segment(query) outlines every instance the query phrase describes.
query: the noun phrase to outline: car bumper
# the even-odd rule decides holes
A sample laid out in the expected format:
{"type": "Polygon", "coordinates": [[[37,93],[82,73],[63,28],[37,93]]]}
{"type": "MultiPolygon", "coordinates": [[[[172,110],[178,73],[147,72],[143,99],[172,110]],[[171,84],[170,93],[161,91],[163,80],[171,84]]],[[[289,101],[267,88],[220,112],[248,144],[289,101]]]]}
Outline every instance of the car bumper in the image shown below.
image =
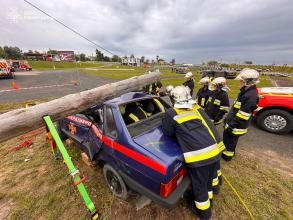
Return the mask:
{"type": "Polygon", "coordinates": [[[170,208],[175,206],[179,199],[183,197],[184,192],[186,191],[189,186],[191,182],[189,176],[187,175],[183,178],[182,182],[177,187],[171,194],[171,195],[166,198],[161,197],[160,195],[156,194],[145,187],[138,183],[130,177],[122,172],[119,172],[125,182],[129,187],[137,192],[146,196],[152,200],[153,201],[165,207],[170,208]]]}

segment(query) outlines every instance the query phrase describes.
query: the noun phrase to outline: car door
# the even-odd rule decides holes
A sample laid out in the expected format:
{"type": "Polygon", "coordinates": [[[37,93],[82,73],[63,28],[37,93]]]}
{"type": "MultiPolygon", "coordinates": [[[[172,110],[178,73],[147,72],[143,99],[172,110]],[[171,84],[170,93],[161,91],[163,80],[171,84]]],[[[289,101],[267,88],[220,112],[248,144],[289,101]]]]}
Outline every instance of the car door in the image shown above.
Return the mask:
{"type": "Polygon", "coordinates": [[[79,145],[82,145],[89,142],[90,138],[89,137],[89,131],[92,125],[92,123],[88,117],[86,115],[82,114],[76,114],[74,115],[73,115],[66,117],[63,121],[62,131],[75,142],[79,145]]]}
{"type": "Polygon", "coordinates": [[[94,121],[93,125],[92,125],[88,135],[89,135],[90,143],[90,154],[89,156],[91,160],[94,156],[96,154],[99,152],[103,144],[103,132],[104,128],[103,117],[103,109],[101,106],[101,108],[96,110],[94,113],[95,114],[94,121]]]}

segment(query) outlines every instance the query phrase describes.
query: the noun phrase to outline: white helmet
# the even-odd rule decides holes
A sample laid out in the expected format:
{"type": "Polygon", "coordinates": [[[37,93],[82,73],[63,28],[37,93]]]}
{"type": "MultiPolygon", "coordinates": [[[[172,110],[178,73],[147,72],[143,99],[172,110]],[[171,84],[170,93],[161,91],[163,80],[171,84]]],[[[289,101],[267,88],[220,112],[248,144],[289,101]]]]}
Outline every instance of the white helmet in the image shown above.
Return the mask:
{"type": "Polygon", "coordinates": [[[189,102],[188,104],[190,93],[186,88],[185,86],[177,86],[171,91],[171,95],[172,95],[175,102],[174,107],[177,108],[192,108],[192,106],[189,102]]]}
{"type": "Polygon", "coordinates": [[[209,84],[210,80],[209,77],[205,77],[201,79],[200,79],[199,83],[205,85],[209,84]]]}
{"type": "Polygon", "coordinates": [[[185,78],[189,78],[193,77],[193,76],[192,72],[188,72],[187,74],[186,72],[185,78]]]}
{"type": "Polygon", "coordinates": [[[169,93],[171,93],[171,92],[174,88],[174,86],[173,85],[169,85],[166,87],[166,91],[169,93]]]}
{"type": "Polygon", "coordinates": [[[236,80],[241,80],[245,82],[245,86],[255,85],[255,84],[259,83],[259,72],[253,69],[246,68],[242,70],[241,70],[239,74],[235,79],[236,80]]]}
{"type": "Polygon", "coordinates": [[[219,77],[215,78],[212,82],[212,84],[217,85],[222,85],[222,86],[226,85],[226,79],[223,77],[219,77]]]}

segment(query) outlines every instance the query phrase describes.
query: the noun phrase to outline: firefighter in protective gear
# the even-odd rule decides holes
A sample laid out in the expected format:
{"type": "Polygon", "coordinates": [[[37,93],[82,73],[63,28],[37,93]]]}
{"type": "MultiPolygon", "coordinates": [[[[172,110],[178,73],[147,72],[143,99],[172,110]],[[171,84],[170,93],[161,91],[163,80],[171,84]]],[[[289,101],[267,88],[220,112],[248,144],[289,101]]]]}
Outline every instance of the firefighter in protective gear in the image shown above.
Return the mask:
{"type": "Polygon", "coordinates": [[[207,77],[202,78],[199,82],[202,86],[203,84],[202,88],[199,89],[196,95],[196,99],[198,104],[203,108],[205,108],[205,107],[210,95],[211,95],[211,90],[210,92],[209,87],[210,79],[207,77]]]}
{"type": "Polygon", "coordinates": [[[241,87],[240,92],[224,122],[225,122],[223,137],[224,144],[226,145],[226,151],[224,151],[222,156],[226,161],[230,161],[233,157],[235,153],[236,146],[238,142],[239,137],[246,134],[248,129],[249,124],[251,120],[253,111],[257,108],[259,99],[257,90],[256,85],[259,81],[259,74],[257,70],[247,68],[242,70],[235,80],[240,80],[241,87]]]}
{"type": "Polygon", "coordinates": [[[175,102],[174,107],[167,110],[162,121],[162,128],[165,135],[177,137],[176,138],[181,149],[192,181],[193,195],[194,199],[191,206],[196,215],[202,219],[209,219],[211,216],[211,200],[213,196],[212,188],[213,176],[216,164],[220,159],[224,146],[218,144],[211,129],[209,128],[208,124],[201,115],[198,110],[200,108],[198,105],[194,106],[189,100],[190,95],[184,86],[177,86],[171,91],[175,102]]]}
{"type": "Polygon", "coordinates": [[[187,72],[185,76],[186,80],[183,84],[185,86],[189,88],[190,90],[190,96],[194,95],[193,94],[194,86],[195,88],[193,76],[192,72],[187,72]]]}
{"type": "Polygon", "coordinates": [[[229,111],[229,102],[228,93],[227,95],[228,88],[226,85],[226,79],[223,77],[216,77],[212,82],[212,83],[215,87],[215,89],[211,94],[207,102],[205,110],[208,115],[214,123],[216,125],[220,124],[223,122],[223,118],[225,114],[229,111]]]}
{"type": "MultiPolygon", "coordinates": [[[[213,134],[218,145],[223,146],[224,146],[222,139],[219,134],[217,129],[216,128],[214,123],[202,108],[199,107],[199,105],[196,105],[195,107],[200,115],[201,115],[206,122],[213,134]]],[[[219,160],[216,165],[216,169],[214,171],[212,185],[214,195],[215,194],[219,194],[220,190],[220,186],[222,185],[222,175],[221,171],[220,160],[219,160]]],[[[191,104],[195,104],[196,102],[189,97],[189,101],[191,104]]],[[[188,90],[189,90],[187,87],[185,88],[188,90]]]]}

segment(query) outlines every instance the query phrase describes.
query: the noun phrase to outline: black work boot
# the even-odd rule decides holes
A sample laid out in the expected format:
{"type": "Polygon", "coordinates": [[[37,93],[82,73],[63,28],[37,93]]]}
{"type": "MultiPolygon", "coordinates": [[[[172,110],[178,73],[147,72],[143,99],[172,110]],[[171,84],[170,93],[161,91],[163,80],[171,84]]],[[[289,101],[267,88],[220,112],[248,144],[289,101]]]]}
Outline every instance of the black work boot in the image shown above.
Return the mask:
{"type": "Polygon", "coordinates": [[[227,161],[227,162],[232,160],[233,157],[225,155],[226,154],[222,154],[222,158],[226,161],[227,161]]]}

